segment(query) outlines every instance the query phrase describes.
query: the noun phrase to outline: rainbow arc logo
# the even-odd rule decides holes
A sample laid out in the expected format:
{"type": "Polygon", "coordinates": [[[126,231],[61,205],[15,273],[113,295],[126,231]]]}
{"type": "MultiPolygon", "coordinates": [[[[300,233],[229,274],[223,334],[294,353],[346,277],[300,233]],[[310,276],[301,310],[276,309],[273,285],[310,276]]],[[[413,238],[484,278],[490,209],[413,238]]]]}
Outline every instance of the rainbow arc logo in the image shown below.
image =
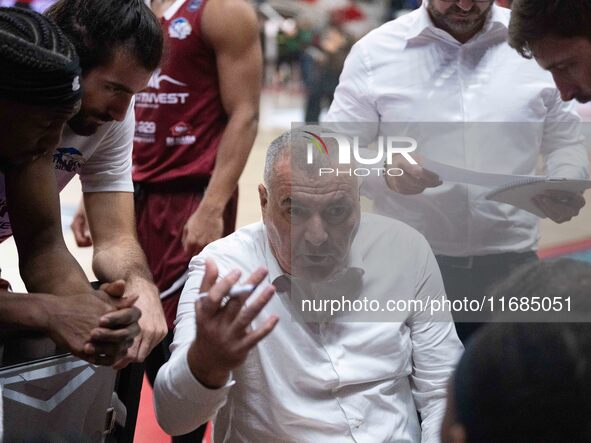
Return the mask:
{"type": "Polygon", "coordinates": [[[324,141],[321,137],[309,131],[303,131],[304,133],[308,135],[308,137],[304,137],[307,139],[314,145],[319,152],[320,154],[324,154],[327,156],[329,155],[326,143],[324,141]]]}

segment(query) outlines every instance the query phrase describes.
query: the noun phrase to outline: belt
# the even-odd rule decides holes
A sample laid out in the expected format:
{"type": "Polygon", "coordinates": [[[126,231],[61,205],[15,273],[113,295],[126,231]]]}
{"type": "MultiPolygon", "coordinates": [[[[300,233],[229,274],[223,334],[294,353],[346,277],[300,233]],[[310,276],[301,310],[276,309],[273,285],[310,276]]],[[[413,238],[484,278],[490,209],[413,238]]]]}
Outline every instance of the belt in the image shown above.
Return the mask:
{"type": "Polygon", "coordinates": [[[475,256],[453,257],[455,256],[436,255],[437,261],[440,267],[444,266],[449,267],[469,269],[481,266],[494,266],[502,263],[520,261],[537,258],[537,254],[533,251],[529,251],[525,252],[513,252],[475,256]]]}

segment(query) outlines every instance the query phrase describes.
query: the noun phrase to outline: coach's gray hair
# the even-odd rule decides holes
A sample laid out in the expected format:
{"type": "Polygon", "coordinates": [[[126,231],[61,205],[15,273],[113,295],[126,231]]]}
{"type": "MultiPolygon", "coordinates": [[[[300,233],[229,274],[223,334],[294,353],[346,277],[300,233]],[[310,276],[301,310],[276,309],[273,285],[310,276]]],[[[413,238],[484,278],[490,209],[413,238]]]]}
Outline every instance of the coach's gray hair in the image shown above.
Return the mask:
{"type": "Polygon", "coordinates": [[[269,188],[273,171],[279,159],[283,158],[285,154],[289,152],[292,135],[292,130],[284,133],[272,141],[267,150],[263,177],[265,186],[269,188]]]}
{"type": "MultiPolygon", "coordinates": [[[[293,167],[312,176],[318,176],[318,167],[326,167],[335,166],[330,156],[318,155],[314,155],[312,164],[308,166],[307,159],[307,149],[311,133],[319,134],[327,132],[333,132],[325,128],[310,125],[299,128],[293,129],[284,133],[272,141],[267,150],[263,180],[268,190],[272,180],[273,174],[278,162],[289,154],[291,163],[293,167]]],[[[334,139],[329,138],[324,140],[329,153],[336,149],[336,143],[334,139]]]]}

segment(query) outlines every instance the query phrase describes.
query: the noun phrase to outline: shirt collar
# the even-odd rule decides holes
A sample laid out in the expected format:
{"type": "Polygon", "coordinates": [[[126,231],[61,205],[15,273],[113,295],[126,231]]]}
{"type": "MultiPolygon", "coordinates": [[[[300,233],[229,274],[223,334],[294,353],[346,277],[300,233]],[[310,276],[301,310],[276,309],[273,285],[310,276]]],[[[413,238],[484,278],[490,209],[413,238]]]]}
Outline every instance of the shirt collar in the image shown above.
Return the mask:
{"type": "MultiPolygon", "coordinates": [[[[416,12],[416,17],[414,25],[412,25],[412,30],[405,38],[407,42],[419,37],[429,30],[437,32],[445,32],[435,26],[430,17],[427,7],[427,2],[430,0],[425,0],[416,12]]],[[[492,30],[501,27],[507,30],[508,28],[507,18],[503,14],[501,8],[495,4],[493,4],[491,11],[480,33],[487,33],[492,30]]]]}
{"type": "Polygon", "coordinates": [[[185,2],[187,0],[176,0],[165,12],[162,17],[166,20],[170,20],[172,18],[185,2]]]}

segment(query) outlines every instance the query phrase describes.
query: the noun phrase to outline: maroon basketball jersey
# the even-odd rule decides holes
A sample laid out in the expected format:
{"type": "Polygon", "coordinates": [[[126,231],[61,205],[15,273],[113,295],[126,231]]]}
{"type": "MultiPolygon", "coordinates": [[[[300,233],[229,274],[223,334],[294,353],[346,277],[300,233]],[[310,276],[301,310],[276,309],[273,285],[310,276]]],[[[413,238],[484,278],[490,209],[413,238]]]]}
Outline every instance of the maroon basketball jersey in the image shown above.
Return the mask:
{"type": "Polygon", "coordinates": [[[145,183],[160,183],[182,179],[201,181],[209,178],[213,169],[218,145],[228,119],[221,102],[215,53],[202,36],[201,19],[206,0],[179,0],[181,6],[169,18],[166,14],[161,20],[167,43],[165,57],[161,68],[154,73],[146,90],[137,94],[135,99],[136,125],[133,155],[133,180],[145,183]]]}

